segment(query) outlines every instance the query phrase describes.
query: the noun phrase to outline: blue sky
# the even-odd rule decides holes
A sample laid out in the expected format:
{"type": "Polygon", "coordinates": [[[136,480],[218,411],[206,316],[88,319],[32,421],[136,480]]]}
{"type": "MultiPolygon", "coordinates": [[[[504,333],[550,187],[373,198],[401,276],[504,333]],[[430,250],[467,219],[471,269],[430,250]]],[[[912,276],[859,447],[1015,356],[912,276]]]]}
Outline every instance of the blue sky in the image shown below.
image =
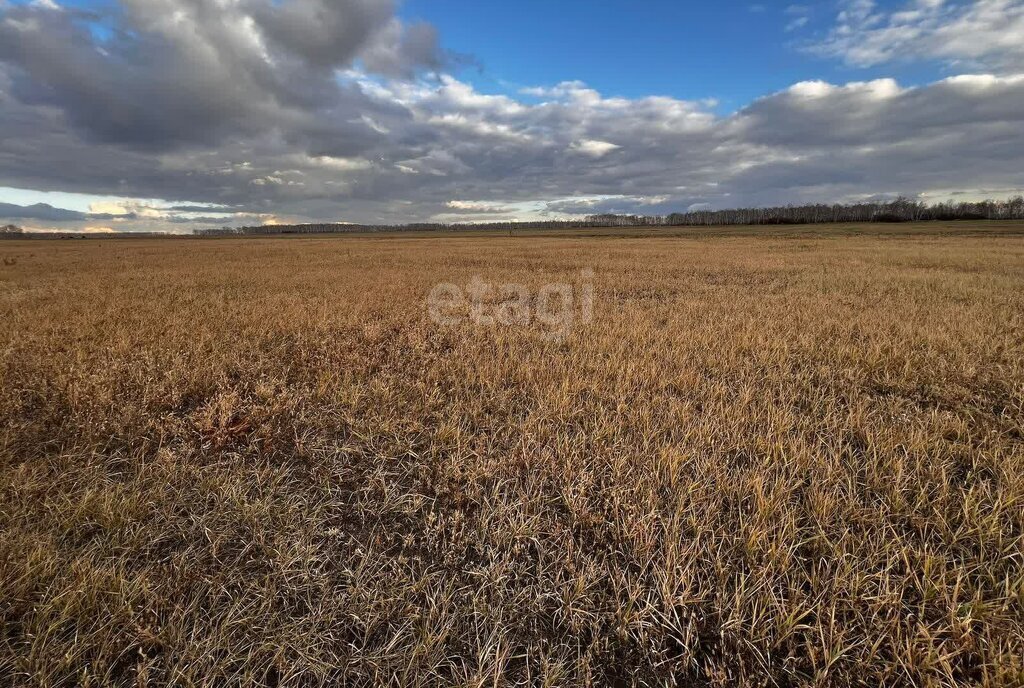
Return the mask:
{"type": "Polygon", "coordinates": [[[524,0],[514,3],[449,0],[0,0],[0,221],[38,230],[60,229],[189,231],[196,227],[277,222],[344,221],[377,223],[486,221],[573,217],[600,212],[660,214],[689,209],[882,199],[904,195],[928,201],[1011,196],[1024,190],[1024,0],[828,0],[814,3],[524,0]]]}
{"type": "MultiPolygon", "coordinates": [[[[646,1],[522,0],[513,3],[458,0],[407,0],[399,12],[410,20],[426,20],[438,27],[448,49],[478,58],[482,70],[465,69],[460,74],[483,90],[503,92],[526,86],[550,85],[567,80],[580,80],[605,94],[634,98],[649,95],[666,95],[689,100],[716,99],[723,110],[735,110],[755,99],[804,80],[821,79],[837,83],[891,76],[905,83],[926,83],[943,73],[940,64],[909,63],[859,67],[814,54],[805,48],[828,32],[842,6],[834,1],[801,3],[701,2],[646,1]]],[[[897,8],[907,3],[878,2],[878,9],[897,8]]]]}

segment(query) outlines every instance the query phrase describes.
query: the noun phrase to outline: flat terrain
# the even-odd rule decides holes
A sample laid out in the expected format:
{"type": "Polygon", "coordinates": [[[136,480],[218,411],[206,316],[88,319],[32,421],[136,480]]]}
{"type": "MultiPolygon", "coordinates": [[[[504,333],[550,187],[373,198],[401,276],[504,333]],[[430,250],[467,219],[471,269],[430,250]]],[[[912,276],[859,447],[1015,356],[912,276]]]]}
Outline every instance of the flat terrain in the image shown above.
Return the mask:
{"type": "MultiPolygon", "coordinates": [[[[1020,685],[1024,680],[1024,240],[1019,225],[722,230],[515,236],[387,236],[267,239],[3,241],[0,248],[0,683],[22,685],[743,685],[1020,685]],[[474,275],[491,284],[520,283],[537,310],[545,283],[572,287],[572,321],[482,325],[448,303],[457,325],[435,323],[427,296],[439,281],[467,287],[474,275]],[[592,268],[593,318],[584,317],[585,269],[592,268]]],[[[492,290],[485,305],[491,313],[509,300],[492,290]]]]}

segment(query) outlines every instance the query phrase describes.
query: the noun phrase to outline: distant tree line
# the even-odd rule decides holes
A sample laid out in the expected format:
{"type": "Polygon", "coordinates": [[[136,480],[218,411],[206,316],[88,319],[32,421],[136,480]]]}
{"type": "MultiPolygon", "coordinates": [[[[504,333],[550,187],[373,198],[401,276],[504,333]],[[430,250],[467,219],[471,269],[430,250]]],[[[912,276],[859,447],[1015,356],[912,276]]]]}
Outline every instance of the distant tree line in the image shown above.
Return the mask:
{"type": "Polygon", "coordinates": [[[10,224],[8,225],[0,226],[0,236],[8,237],[23,234],[23,229],[15,225],[10,224]]]}
{"type": "Polygon", "coordinates": [[[950,221],[965,220],[1024,220],[1024,197],[1018,196],[1005,201],[986,200],[977,202],[941,203],[930,205],[900,197],[892,201],[849,204],[791,206],[721,210],[700,210],[668,215],[665,223],[669,225],[759,225],[837,223],[950,221]]]}
{"type": "Polygon", "coordinates": [[[368,225],[332,223],[213,228],[196,230],[195,234],[208,236],[344,233],[348,232],[482,230],[512,231],[518,229],[559,229],[605,227],[719,226],[726,225],[776,225],[830,223],[884,223],[973,220],[1024,220],[1024,197],[1018,196],[1004,201],[992,200],[970,202],[926,204],[901,197],[889,202],[869,202],[853,204],[820,204],[711,210],[695,210],[664,215],[595,214],[576,220],[556,220],[525,222],[457,223],[417,223],[401,225],[368,225]]]}
{"type": "MultiPolygon", "coordinates": [[[[238,227],[226,227],[194,230],[196,235],[209,236],[265,235],[296,234],[315,234],[367,232],[418,231],[428,232],[433,231],[460,230],[472,231],[479,230],[497,230],[508,231],[525,228],[538,229],[583,228],[596,226],[592,220],[582,218],[578,220],[557,220],[530,222],[516,222],[510,221],[486,223],[413,223],[401,225],[373,225],[342,223],[330,223],[286,225],[282,224],[238,227]]],[[[653,224],[665,224],[661,222],[653,224]]]]}

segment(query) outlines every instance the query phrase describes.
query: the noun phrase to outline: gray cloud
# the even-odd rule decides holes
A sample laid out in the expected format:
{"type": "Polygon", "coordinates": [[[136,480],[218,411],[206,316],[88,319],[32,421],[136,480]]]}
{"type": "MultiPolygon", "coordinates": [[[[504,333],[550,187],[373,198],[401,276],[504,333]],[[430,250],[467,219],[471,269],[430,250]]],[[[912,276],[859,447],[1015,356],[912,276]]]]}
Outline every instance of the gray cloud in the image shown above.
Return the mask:
{"type": "MultiPolygon", "coordinates": [[[[100,18],[94,13],[37,4],[9,6],[0,17],[0,60],[10,65],[11,95],[25,104],[56,107],[82,135],[108,143],[126,144],[139,149],[171,150],[183,144],[217,145],[232,137],[301,136],[316,133],[324,119],[370,106],[357,90],[338,87],[333,69],[349,67],[360,56],[388,73],[409,72],[420,66],[434,68],[441,64],[428,27],[416,26],[408,30],[394,17],[392,3],[386,0],[252,0],[228,4],[213,0],[122,0],[119,11],[100,18]],[[99,19],[114,23],[114,32],[108,40],[98,39],[93,29],[99,19]]],[[[358,136],[363,128],[338,126],[332,133],[358,136]]]]}
{"type": "Polygon", "coordinates": [[[175,205],[168,208],[171,211],[187,213],[227,213],[234,212],[230,209],[222,206],[215,205],[175,205]]]}
{"type": "Polygon", "coordinates": [[[44,203],[40,203],[28,206],[23,206],[6,203],[0,203],[0,218],[25,220],[25,219],[61,222],[87,219],[85,213],[55,207],[44,203]]]}
{"type": "Polygon", "coordinates": [[[853,199],[876,195],[1024,188],[1024,77],[964,76],[910,89],[888,79],[840,86],[810,81],[764,97],[728,116],[717,115],[704,103],[667,98],[611,99],[576,81],[530,90],[530,100],[482,93],[442,72],[445,57],[432,26],[403,26],[386,0],[265,0],[124,0],[116,12],[101,19],[113,32],[96,32],[94,15],[35,4],[0,8],[0,186],[164,199],[172,203],[131,217],[111,215],[125,227],[176,227],[260,220],[394,222],[615,212],[663,213],[705,203],[710,207],[853,199]]]}
{"type": "Polygon", "coordinates": [[[89,221],[119,219],[136,219],[137,215],[130,213],[115,215],[108,213],[86,213],[57,207],[44,203],[39,203],[27,206],[5,203],[0,203],[0,219],[31,220],[62,223],[80,221],[89,221]]]}
{"type": "Polygon", "coordinates": [[[267,39],[284,53],[297,58],[309,66],[327,68],[348,65],[378,32],[386,28],[393,17],[394,9],[391,2],[375,0],[293,0],[287,3],[273,3],[253,2],[249,4],[255,24],[262,28],[267,39]]]}

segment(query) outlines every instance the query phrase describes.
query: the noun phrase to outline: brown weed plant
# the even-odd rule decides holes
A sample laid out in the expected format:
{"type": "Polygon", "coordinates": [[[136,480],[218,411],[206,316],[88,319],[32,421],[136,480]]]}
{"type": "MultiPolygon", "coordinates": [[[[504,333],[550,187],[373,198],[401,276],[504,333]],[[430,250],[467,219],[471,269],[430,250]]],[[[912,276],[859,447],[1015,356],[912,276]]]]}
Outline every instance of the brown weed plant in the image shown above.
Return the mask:
{"type": "Polygon", "coordinates": [[[1018,236],[940,237],[921,235],[678,238],[484,237],[5,242],[0,298],[0,678],[14,685],[849,685],[1020,685],[1024,679],[1024,437],[1024,243],[1018,236]],[[571,278],[584,266],[595,269],[595,318],[555,343],[528,326],[438,326],[428,319],[423,299],[438,281],[464,283],[473,275],[532,286],[571,278]]]}

